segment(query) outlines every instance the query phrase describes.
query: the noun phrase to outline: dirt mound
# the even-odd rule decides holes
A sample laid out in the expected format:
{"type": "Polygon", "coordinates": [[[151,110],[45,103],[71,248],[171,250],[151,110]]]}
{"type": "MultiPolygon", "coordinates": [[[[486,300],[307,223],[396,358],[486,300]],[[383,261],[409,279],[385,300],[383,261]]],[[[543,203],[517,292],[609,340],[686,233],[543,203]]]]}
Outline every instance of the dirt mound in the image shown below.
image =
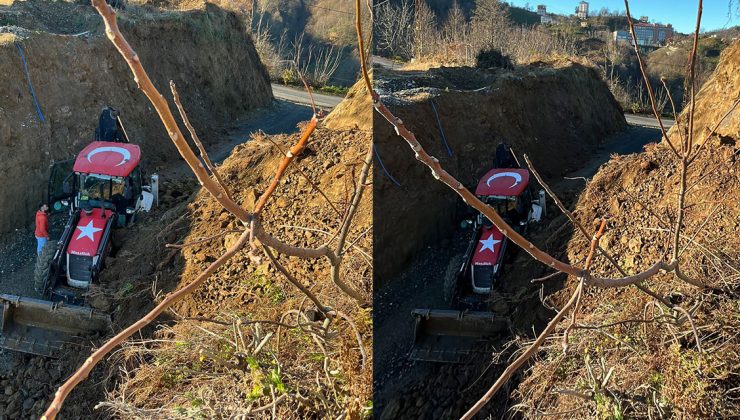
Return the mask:
{"type": "MultiPolygon", "coordinates": [[[[304,260],[281,258],[283,264],[324,302],[348,315],[359,331],[368,354],[364,368],[353,329],[345,322],[339,322],[331,328],[337,339],[316,344],[308,333],[289,329],[278,330],[275,323],[295,324],[297,315],[290,310],[309,308],[305,297],[267,264],[254,265],[243,251],[215,273],[206,284],[175,307],[174,312],[185,319],[159,330],[155,337],[163,341],[131,345],[123,354],[123,364],[133,368],[108,398],[112,412],[122,416],[155,411],[166,418],[180,413],[184,406],[192,416],[230,416],[249,407],[257,407],[272,402],[271,389],[282,401],[277,408],[277,418],[309,417],[318,412],[340,414],[343,408],[358,413],[371,399],[371,312],[358,306],[339,291],[329,279],[329,266],[322,260],[304,260]],[[277,334],[260,353],[254,350],[268,334],[277,334]],[[112,404],[125,394],[126,405],[112,404]],[[238,331],[236,342],[232,332],[238,331]]],[[[292,166],[263,214],[267,230],[294,246],[316,247],[330,241],[331,234],[338,226],[370,140],[370,132],[353,130],[331,130],[320,128],[315,133],[307,150],[292,166]],[[331,206],[300,173],[305,175],[331,200],[331,206]]],[[[211,237],[216,238],[182,249],[169,258],[160,245],[152,243],[143,248],[138,244],[129,244],[126,250],[142,255],[145,266],[162,266],[145,277],[158,279],[157,288],[164,279],[158,274],[176,266],[177,277],[164,281],[165,287],[177,288],[189,282],[221,254],[238,235],[233,231],[241,225],[204,191],[196,194],[160,237],[167,242],[188,243],[211,237]]],[[[274,141],[284,150],[297,139],[297,134],[292,136],[256,137],[249,143],[239,146],[219,169],[238,201],[249,209],[272,178],[281,154],[271,145],[274,141]]],[[[349,236],[355,243],[344,258],[342,276],[368,297],[371,289],[371,194],[365,194],[349,236]]],[[[117,264],[104,274],[113,284],[130,281],[130,264],[117,264]]]]}
{"type": "MultiPolygon", "coordinates": [[[[711,76],[702,86],[696,97],[696,107],[697,111],[694,122],[694,132],[695,144],[700,144],[729,109],[733,102],[740,98],[740,41],[736,41],[723,51],[718,66],[711,76]]],[[[735,138],[740,137],[740,112],[736,111],[729,115],[717,129],[717,135],[735,138]]],[[[688,131],[688,112],[683,112],[677,124],[670,130],[669,135],[674,144],[679,144],[679,124],[688,131]]],[[[686,108],[690,108],[687,103],[686,108]]]]}
{"type": "MultiPolygon", "coordinates": [[[[0,39],[0,73],[5,74],[0,84],[0,178],[17,180],[6,184],[0,193],[0,232],[30,223],[35,207],[45,198],[49,164],[53,161],[72,158],[92,139],[100,110],[106,104],[120,109],[125,128],[132,142],[142,145],[146,170],[153,171],[176,155],[156,113],[150,108],[134,82],[127,66],[103,34],[102,21],[90,7],[67,4],[84,24],[73,31],[91,31],[75,36],[35,32],[20,36],[6,35],[0,39]],[[38,112],[31,94],[18,46],[22,49],[39,108],[38,112]]],[[[134,8],[118,15],[120,28],[149,69],[153,81],[163,95],[169,97],[168,81],[172,78],[177,83],[183,103],[204,141],[209,144],[219,140],[223,125],[231,122],[253,109],[270,104],[272,96],[267,75],[245,30],[236,17],[211,5],[202,10],[160,13],[134,8]]],[[[17,7],[28,8],[28,3],[44,10],[40,2],[19,2],[17,7]]],[[[49,7],[61,7],[62,2],[54,2],[49,7]]],[[[49,26],[64,25],[53,22],[49,26]]]]}
{"type": "MultiPolygon", "coordinates": [[[[576,168],[584,153],[594,151],[605,137],[626,127],[621,110],[604,84],[593,69],[571,63],[553,68],[542,65],[510,70],[481,71],[469,68],[444,68],[421,72],[393,72],[385,70],[376,74],[376,83],[385,101],[416,135],[427,151],[439,159],[444,167],[469,187],[476,185],[479,177],[493,165],[495,146],[502,141],[509,143],[517,153],[529,153],[541,172],[548,177],[557,176],[576,168]]],[[[375,206],[374,211],[375,259],[384,262],[375,269],[376,288],[382,288],[386,281],[426,246],[450,237],[456,222],[455,214],[458,204],[454,194],[446,186],[433,182],[428,170],[417,162],[404,141],[398,137],[386,121],[376,117],[374,124],[374,140],[380,159],[393,180],[381,170],[376,171],[374,182],[375,206]],[[413,240],[396,240],[413,234],[413,240]]]]}
{"type": "MultiPolygon", "coordinates": [[[[40,0],[26,0],[12,3],[7,7],[0,8],[0,26],[19,27],[27,30],[59,34],[77,34],[88,30],[98,24],[99,18],[89,4],[77,4],[65,1],[57,2],[52,2],[40,0]]],[[[0,6],[4,4],[0,1],[0,6]]]]}
{"type": "MultiPolygon", "coordinates": [[[[682,266],[686,274],[710,288],[705,292],[663,273],[643,284],[693,314],[695,329],[687,322],[675,322],[681,312],[674,312],[633,288],[590,290],[583,295],[578,322],[585,328],[573,330],[569,352],[564,354],[559,339],[548,346],[517,391],[524,416],[545,412],[567,412],[580,419],[606,415],[628,418],[661,417],[674,418],[729,418],[739,413],[737,375],[732,368],[740,363],[740,343],[734,333],[740,325],[737,316],[737,303],[740,290],[740,239],[737,234],[740,223],[739,135],[740,125],[737,109],[706,146],[689,170],[683,235],[680,242],[682,266]],[[556,393],[556,389],[566,389],[594,395],[587,401],[567,393],[556,393]]],[[[645,152],[614,159],[602,167],[581,196],[576,207],[576,216],[594,231],[596,218],[607,217],[610,223],[599,244],[617,258],[620,265],[630,274],[637,273],[660,259],[666,260],[672,251],[671,230],[677,217],[675,203],[679,188],[678,160],[664,144],[647,147],[645,152]]],[[[737,97],[737,55],[740,43],[736,43],[725,54],[714,75],[704,86],[697,100],[696,131],[702,135],[724,115],[737,97]]],[[[587,251],[587,239],[575,234],[568,247],[569,261],[582,261],[587,251]]],[[[595,258],[592,270],[598,275],[619,276],[616,270],[600,256],[595,258]]],[[[573,290],[575,280],[558,296],[561,303],[573,290]]]]}
{"type": "Polygon", "coordinates": [[[331,111],[325,120],[325,127],[332,129],[346,129],[355,128],[368,131],[372,129],[372,120],[373,114],[367,111],[372,108],[372,102],[365,86],[364,81],[360,80],[354,84],[345,97],[345,99],[331,111]]]}

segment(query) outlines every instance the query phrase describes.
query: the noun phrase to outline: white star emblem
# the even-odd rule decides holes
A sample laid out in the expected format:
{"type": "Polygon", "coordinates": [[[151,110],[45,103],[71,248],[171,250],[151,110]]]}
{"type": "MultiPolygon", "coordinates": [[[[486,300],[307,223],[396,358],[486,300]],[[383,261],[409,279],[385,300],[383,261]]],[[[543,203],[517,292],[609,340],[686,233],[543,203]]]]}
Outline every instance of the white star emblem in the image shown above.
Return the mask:
{"type": "Polygon", "coordinates": [[[483,252],[485,250],[490,248],[491,252],[495,252],[494,247],[496,244],[502,242],[499,240],[494,240],[493,238],[493,234],[490,234],[490,235],[487,239],[483,240],[479,240],[479,242],[483,245],[479,252],[483,252]]]}
{"type": "Polygon", "coordinates": [[[94,234],[99,231],[103,230],[104,229],[94,227],[92,219],[87,225],[87,226],[82,227],[78,226],[77,228],[81,231],[77,238],[78,240],[84,237],[88,237],[91,241],[94,241],[94,234]]]}

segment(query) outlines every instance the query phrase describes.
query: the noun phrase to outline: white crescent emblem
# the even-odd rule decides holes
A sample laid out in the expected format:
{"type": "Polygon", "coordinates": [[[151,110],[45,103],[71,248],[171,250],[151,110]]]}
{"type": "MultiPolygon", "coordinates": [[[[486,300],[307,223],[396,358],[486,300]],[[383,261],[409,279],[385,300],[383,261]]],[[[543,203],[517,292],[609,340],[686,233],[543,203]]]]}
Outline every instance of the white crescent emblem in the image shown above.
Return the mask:
{"type": "Polygon", "coordinates": [[[490,187],[490,182],[495,179],[502,177],[511,177],[515,179],[515,182],[508,188],[513,188],[519,184],[522,180],[522,178],[520,174],[515,172],[500,172],[502,173],[497,173],[488,178],[487,182],[486,180],[486,185],[490,187]]]}
{"type": "Polygon", "coordinates": [[[99,153],[106,152],[113,152],[118,153],[122,155],[122,161],[115,166],[120,166],[122,165],[131,158],[130,152],[124,148],[111,146],[106,146],[104,147],[99,147],[90,152],[87,156],[88,162],[92,163],[91,158],[95,155],[99,153]]]}

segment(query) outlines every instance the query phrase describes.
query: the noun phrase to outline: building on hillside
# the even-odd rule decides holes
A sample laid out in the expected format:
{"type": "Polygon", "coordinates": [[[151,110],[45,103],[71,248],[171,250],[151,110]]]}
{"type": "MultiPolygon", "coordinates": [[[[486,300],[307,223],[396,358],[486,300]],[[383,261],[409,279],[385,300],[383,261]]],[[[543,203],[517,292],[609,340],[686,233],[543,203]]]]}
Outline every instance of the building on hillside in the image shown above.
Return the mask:
{"type": "MultiPolygon", "coordinates": [[[[634,23],[635,35],[639,46],[654,47],[664,45],[671,40],[674,34],[673,28],[671,24],[665,25],[658,23],[649,23],[641,21],[634,23]]],[[[631,34],[626,30],[613,31],[613,41],[617,43],[625,42],[632,43],[631,34]]]]}
{"type": "Polygon", "coordinates": [[[537,5],[537,13],[541,16],[542,16],[547,14],[547,9],[546,5],[537,5]]]}
{"type": "Polygon", "coordinates": [[[540,16],[540,23],[543,24],[549,24],[553,22],[553,18],[549,15],[545,14],[540,16]]]}
{"type": "Polygon", "coordinates": [[[618,43],[616,44],[625,43],[631,43],[631,36],[629,32],[630,31],[624,30],[613,31],[612,38],[613,42],[618,43]]]}
{"type": "Polygon", "coordinates": [[[576,16],[580,19],[586,19],[588,18],[589,10],[589,3],[585,1],[581,1],[578,6],[576,10],[576,16]]]}
{"type": "Polygon", "coordinates": [[[657,23],[653,24],[644,22],[634,23],[636,39],[637,38],[638,45],[652,46],[663,45],[673,37],[673,28],[671,24],[665,25],[657,23]]]}

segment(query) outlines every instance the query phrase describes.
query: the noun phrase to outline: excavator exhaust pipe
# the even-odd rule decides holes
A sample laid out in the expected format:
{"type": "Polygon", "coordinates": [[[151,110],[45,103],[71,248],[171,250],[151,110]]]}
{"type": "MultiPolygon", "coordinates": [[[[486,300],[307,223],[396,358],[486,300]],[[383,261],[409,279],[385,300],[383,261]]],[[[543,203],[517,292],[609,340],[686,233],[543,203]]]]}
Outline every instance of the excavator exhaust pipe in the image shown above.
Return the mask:
{"type": "Polygon", "coordinates": [[[415,322],[414,342],[410,356],[412,360],[451,363],[462,363],[469,360],[471,356],[487,351],[487,344],[493,338],[509,330],[509,319],[490,312],[431,309],[416,309],[411,312],[415,322]]]}
{"type": "Polygon", "coordinates": [[[0,294],[0,306],[2,313],[0,320],[0,347],[16,351],[50,357],[59,357],[59,352],[65,343],[77,342],[82,337],[101,332],[108,332],[111,328],[111,320],[109,315],[101,313],[90,308],[37,299],[4,294],[0,294]]]}

